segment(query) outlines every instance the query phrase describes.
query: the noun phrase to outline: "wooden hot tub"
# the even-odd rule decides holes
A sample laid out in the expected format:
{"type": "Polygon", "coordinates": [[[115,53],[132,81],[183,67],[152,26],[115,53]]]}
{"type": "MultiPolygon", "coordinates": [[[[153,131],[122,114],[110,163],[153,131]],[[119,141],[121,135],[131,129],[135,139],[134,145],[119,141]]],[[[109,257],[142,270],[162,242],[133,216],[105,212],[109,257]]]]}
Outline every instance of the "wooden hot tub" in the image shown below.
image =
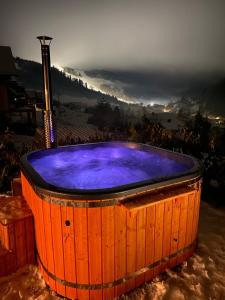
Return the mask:
{"type": "Polygon", "coordinates": [[[21,174],[23,194],[33,212],[35,223],[35,230],[38,261],[40,271],[48,285],[59,294],[72,299],[111,299],[141,285],[166,269],[181,263],[193,254],[196,244],[201,189],[200,170],[198,163],[194,158],[149,146],[129,143],[101,143],[93,144],[63,147],[33,152],[23,157],[21,162],[22,174],[21,174]],[[78,178],[70,168],[69,160],[74,167],[84,171],[84,167],[77,160],[89,160],[90,165],[95,168],[96,176],[85,169],[85,176],[78,178]],[[108,158],[113,181],[108,181],[107,173],[99,169],[99,160],[103,165],[108,158]],[[123,165],[125,177],[122,173],[123,169],[114,166],[115,160],[123,165]],[[139,181],[132,181],[133,173],[144,180],[139,181]],[[152,172],[157,173],[157,177],[151,177],[151,162],[157,166],[152,168],[152,172]],[[64,186],[64,174],[68,175],[68,186],[64,186]],[[87,189],[83,188],[85,178],[88,178],[87,189]],[[56,174],[58,178],[51,179],[52,172],[56,174]],[[172,169],[172,164],[176,165],[176,173],[172,169]],[[92,189],[96,181],[99,188],[92,189]],[[134,173],[139,167],[147,172],[138,171],[134,173]],[[79,182],[79,188],[74,186],[75,182],[79,182]],[[158,176],[162,170],[164,176],[158,176]],[[132,162],[127,158],[130,154],[132,162]],[[62,164],[62,160],[66,166],[66,170],[62,164]]]}

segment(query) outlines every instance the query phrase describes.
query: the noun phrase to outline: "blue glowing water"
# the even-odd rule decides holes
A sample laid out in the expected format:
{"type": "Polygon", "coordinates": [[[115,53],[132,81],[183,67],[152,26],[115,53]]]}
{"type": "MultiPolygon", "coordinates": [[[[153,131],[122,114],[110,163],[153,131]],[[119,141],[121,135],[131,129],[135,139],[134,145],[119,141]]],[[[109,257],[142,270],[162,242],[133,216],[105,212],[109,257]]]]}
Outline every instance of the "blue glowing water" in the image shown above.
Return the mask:
{"type": "Polygon", "coordinates": [[[190,164],[172,159],[159,153],[156,151],[145,149],[129,144],[100,143],[98,144],[91,144],[79,146],[74,146],[64,147],[48,150],[42,150],[34,153],[28,156],[28,160],[34,169],[47,183],[61,188],[70,189],[82,189],[86,190],[99,189],[115,188],[123,185],[132,184],[148,180],[153,180],[160,177],[170,177],[176,174],[185,172],[190,169],[190,164]]]}

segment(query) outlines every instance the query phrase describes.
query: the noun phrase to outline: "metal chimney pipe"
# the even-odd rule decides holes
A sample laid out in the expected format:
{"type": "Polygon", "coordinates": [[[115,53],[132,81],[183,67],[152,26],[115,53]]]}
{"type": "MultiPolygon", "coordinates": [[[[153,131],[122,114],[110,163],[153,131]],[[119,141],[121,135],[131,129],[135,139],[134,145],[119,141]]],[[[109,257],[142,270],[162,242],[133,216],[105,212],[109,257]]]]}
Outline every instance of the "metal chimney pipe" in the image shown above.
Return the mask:
{"type": "Polygon", "coordinates": [[[51,82],[50,61],[50,46],[52,39],[51,37],[45,36],[39,36],[38,35],[37,40],[38,38],[41,44],[42,62],[43,79],[44,83],[45,108],[44,113],[44,125],[45,141],[45,145],[47,149],[56,147],[56,138],[55,123],[53,111],[52,95],[51,82]]]}

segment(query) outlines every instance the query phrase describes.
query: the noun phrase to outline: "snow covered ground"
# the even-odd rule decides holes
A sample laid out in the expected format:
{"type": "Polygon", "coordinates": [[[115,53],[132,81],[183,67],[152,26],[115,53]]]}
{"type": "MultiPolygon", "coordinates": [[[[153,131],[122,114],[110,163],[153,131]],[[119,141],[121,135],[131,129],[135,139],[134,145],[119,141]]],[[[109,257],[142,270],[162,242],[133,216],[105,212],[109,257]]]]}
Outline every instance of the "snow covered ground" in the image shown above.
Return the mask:
{"type": "MultiPolygon", "coordinates": [[[[173,271],[169,270],[164,274],[154,280],[153,282],[146,284],[142,287],[135,290],[128,295],[121,296],[119,300],[170,300],[221,300],[225,299],[225,209],[215,209],[203,202],[201,206],[199,236],[199,241],[198,248],[195,255],[180,267],[173,271]]],[[[35,266],[29,266],[20,270],[14,275],[0,279],[0,300],[15,300],[19,299],[34,300],[53,300],[60,299],[56,294],[48,289],[35,266]]]]}

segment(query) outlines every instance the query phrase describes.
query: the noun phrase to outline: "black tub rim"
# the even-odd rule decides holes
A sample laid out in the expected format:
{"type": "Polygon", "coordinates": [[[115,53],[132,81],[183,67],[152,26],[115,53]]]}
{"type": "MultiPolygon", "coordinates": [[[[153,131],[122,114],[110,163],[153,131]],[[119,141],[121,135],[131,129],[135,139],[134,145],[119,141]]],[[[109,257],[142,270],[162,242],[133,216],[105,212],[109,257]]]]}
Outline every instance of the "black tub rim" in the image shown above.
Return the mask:
{"type": "Polygon", "coordinates": [[[63,199],[85,201],[99,200],[108,202],[109,201],[117,203],[120,199],[129,198],[138,194],[147,193],[157,189],[163,189],[169,186],[175,185],[186,184],[188,185],[191,181],[196,181],[201,178],[202,170],[202,166],[199,160],[189,155],[184,154],[146,144],[128,142],[115,141],[111,142],[104,142],[62,146],[51,149],[41,149],[27,153],[21,157],[20,166],[23,174],[37,193],[39,195],[43,198],[51,197],[63,199]],[[42,178],[34,169],[28,161],[28,156],[44,150],[47,151],[54,151],[54,149],[74,147],[77,147],[99,145],[100,144],[106,144],[123,145],[125,144],[131,147],[142,149],[146,149],[146,148],[172,156],[182,157],[193,162],[193,167],[189,170],[185,172],[181,172],[177,173],[173,176],[167,177],[159,177],[152,180],[147,180],[135,183],[120,186],[112,188],[90,190],[72,189],[61,188],[48,183],[42,179],[42,178]]]}

